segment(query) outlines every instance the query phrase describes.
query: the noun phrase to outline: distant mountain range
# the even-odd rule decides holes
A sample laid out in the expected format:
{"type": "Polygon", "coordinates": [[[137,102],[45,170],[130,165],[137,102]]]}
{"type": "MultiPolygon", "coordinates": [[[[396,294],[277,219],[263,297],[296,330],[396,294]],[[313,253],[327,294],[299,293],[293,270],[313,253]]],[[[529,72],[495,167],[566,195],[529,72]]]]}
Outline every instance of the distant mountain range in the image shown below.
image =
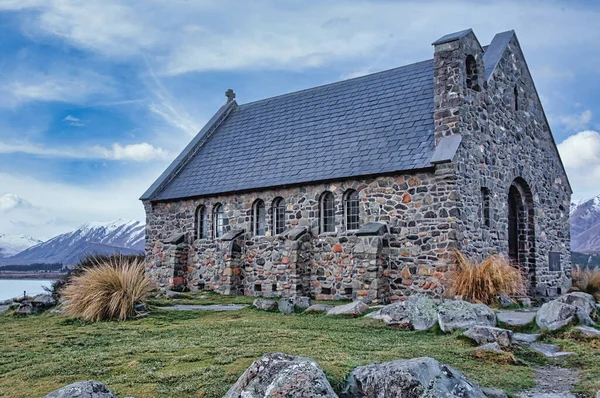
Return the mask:
{"type": "Polygon", "coordinates": [[[42,242],[43,241],[24,235],[14,235],[0,234],[0,259],[13,256],[25,250],[42,242]]]}
{"type": "Polygon", "coordinates": [[[571,228],[571,251],[590,254],[596,254],[600,253],[600,195],[595,197],[572,204],[570,212],[571,228]]]}
{"type": "Polygon", "coordinates": [[[9,253],[16,250],[14,242],[22,242],[22,246],[32,243],[29,247],[11,256],[0,259],[0,265],[24,265],[36,263],[61,263],[65,265],[71,265],[76,263],[82,258],[90,254],[140,254],[144,252],[145,238],[145,225],[137,221],[120,219],[112,222],[104,223],[93,222],[85,224],[73,231],[59,235],[45,242],[26,241],[27,237],[20,240],[13,236],[6,239],[12,244],[4,243],[0,237],[0,252],[9,253]]]}

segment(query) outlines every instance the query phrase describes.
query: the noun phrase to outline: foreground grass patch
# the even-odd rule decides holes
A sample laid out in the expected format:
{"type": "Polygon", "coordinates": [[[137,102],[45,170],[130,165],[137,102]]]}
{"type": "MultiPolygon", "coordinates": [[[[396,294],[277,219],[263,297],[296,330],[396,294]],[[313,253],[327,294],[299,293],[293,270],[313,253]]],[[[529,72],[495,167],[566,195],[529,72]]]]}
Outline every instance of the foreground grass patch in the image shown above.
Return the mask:
{"type": "MultiPolygon", "coordinates": [[[[170,312],[156,308],[148,318],[125,322],[89,323],[73,320],[59,314],[48,314],[27,318],[0,316],[0,337],[2,344],[0,359],[0,397],[39,397],[63,385],[80,380],[95,379],[106,384],[119,396],[156,397],[167,396],[190,397],[221,397],[251,363],[265,353],[276,351],[313,358],[322,366],[333,386],[338,389],[354,366],[397,359],[430,356],[456,368],[480,384],[515,391],[533,387],[533,369],[529,366],[543,363],[541,359],[516,351],[517,363],[474,358],[472,344],[454,335],[443,335],[439,332],[410,332],[386,327],[380,322],[362,318],[350,319],[317,315],[266,313],[251,309],[219,313],[195,311],[170,312]]],[[[197,304],[235,302],[241,299],[209,298],[192,300],[197,304]]]]}

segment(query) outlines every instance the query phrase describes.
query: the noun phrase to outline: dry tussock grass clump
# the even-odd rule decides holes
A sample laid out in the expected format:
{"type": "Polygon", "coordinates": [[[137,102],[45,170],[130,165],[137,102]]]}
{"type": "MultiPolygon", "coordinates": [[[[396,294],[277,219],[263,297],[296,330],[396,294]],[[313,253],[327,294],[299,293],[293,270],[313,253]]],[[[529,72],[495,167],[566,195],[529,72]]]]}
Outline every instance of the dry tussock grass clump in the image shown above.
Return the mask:
{"type": "Polygon", "coordinates": [[[454,250],[451,254],[452,270],[446,275],[446,282],[448,286],[447,293],[451,296],[462,296],[463,299],[477,303],[491,304],[496,302],[498,295],[515,296],[521,296],[526,294],[526,283],[523,276],[519,270],[511,265],[508,259],[502,256],[489,256],[481,264],[473,263],[469,260],[458,250],[454,250]]]}
{"type": "Polygon", "coordinates": [[[573,288],[586,293],[593,295],[596,299],[596,300],[600,301],[600,269],[584,269],[578,266],[573,268],[572,276],[573,288]]]}
{"type": "Polygon", "coordinates": [[[124,320],[135,316],[135,305],[144,302],[153,289],[153,285],[145,273],[143,262],[138,259],[130,261],[122,257],[111,257],[111,258],[86,269],[80,274],[74,277],[62,291],[62,296],[65,301],[64,308],[68,314],[89,321],[109,320],[113,319],[124,320]]]}

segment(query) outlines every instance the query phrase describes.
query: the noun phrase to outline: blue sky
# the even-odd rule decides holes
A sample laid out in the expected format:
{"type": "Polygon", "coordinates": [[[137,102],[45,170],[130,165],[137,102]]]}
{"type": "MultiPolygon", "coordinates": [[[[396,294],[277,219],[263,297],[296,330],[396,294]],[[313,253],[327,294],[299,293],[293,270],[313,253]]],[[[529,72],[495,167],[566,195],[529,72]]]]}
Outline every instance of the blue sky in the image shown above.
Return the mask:
{"type": "Polygon", "coordinates": [[[232,87],[241,103],[432,58],[432,42],[445,34],[471,27],[483,44],[489,43],[495,33],[514,29],[522,45],[574,189],[574,200],[600,194],[600,6],[598,2],[420,1],[254,1],[62,0],[0,0],[0,193],[14,193],[32,204],[26,211],[15,208],[0,213],[0,233],[23,233],[44,239],[88,221],[107,221],[121,217],[143,220],[143,208],[137,199],[225,100],[224,91],[232,87]]]}

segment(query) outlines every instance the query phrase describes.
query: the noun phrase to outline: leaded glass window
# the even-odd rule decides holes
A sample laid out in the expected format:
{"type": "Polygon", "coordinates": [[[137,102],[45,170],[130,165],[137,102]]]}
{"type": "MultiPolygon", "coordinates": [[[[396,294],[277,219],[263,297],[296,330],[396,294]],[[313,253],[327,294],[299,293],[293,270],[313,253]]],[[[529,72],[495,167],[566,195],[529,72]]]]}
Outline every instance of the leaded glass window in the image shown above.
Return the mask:
{"type": "Polygon", "coordinates": [[[346,230],[355,230],[359,229],[359,196],[357,191],[353,190],[349,190],[345,193],[344,200],[344,208],[345,216],[346,230]]]}
{"type": "Polygon", "coordinates": [[[207,226],[208,216],[205,207],[201,205],[197,208],[196,213],[196,239],[207,239],[207,226]]]}
{"type": "Polygon", "coordinates": [[[273,201],[272,212],[273,232],[275,235],[283,233],[285,229],[285,202],[283,198],[277,198],[273,201]]]}
{"type": "Polygon", "coordinates": [[[265,205],[263,200],[259,199],[255,201],[253,208],[253,233],[257,236],[261,236],[265,235],[266,230],[265,219],[265,205]]]}
{"type": "Polygon", "coordinates": [[[331,192],[325,192],[321,198],[320,214],[321,228],[321,232],[335,232],[335,206],[334,197],[331,192]]]}
{"type": "Polygon", "coordinates": [[[223,236],[224,230],[224,213],[222,204],[218,204],[214,207],[213,214],[213,232],[214,238],[219,238],[223,236]]]}

